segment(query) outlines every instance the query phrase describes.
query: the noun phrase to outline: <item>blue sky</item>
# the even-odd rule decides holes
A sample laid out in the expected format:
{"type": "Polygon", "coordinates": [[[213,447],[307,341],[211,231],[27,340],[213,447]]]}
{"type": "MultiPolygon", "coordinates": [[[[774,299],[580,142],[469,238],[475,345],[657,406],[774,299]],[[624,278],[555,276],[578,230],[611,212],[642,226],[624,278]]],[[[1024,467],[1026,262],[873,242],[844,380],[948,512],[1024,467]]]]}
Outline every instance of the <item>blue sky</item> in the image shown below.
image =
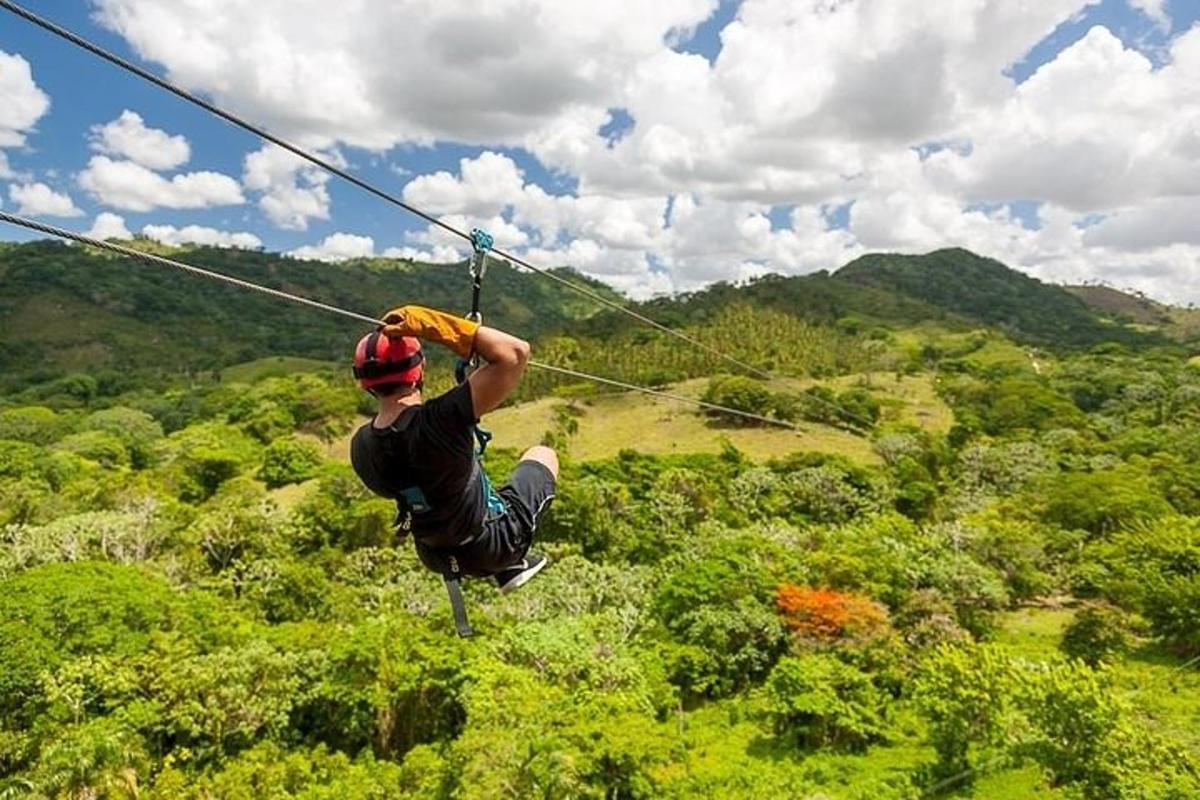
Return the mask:
{"type": "MultiPolygon", "coordinates": [[[[196,225],[255,234],[269,250],[290,251],[338,232],[372,237],[377,252],[412,242],[425,226],[404,213],[334,179],[328,183],[330,219],[309,218],[305,230],[287,230],[269,220],[249,190],[243,204],[180,210],[161,207],[145,212],[107,207],[81,187],[77,179],[95,153],[89,148],[89,130],[113,121],[126,109],[140,113],[146,127],[185,137],[192,148],[190,160],[172,172],[215,171],[241,181],[245,157],[260,146],[255,138],[5,12],[0,12],[0,51],[21,56],[31,65],[34,82],[50,99],[50,108],[25,135],[25,145],[4,150],[12,173],[8,183],[37,182],[70,196],[84,215],[71,219],[47,219],[82,231],[103,211],[117,212],[132,232],[149,225],[196,225]]],[[[608,178],[600,155],[578,166],[549,147],[524,146],[520,135],[504,132],[491,137],[486,127],[467,136],[443,135],[432,146],[404,141],[376,152],[341,142],[336,148],[356,174],[398,194],[411,179],[444,170],[457,177],[460,159],[476,159],[486,150],[506,157],[521,172],[524,181],[560,198],[581,197],[581,186],[609,198],[662,195],[662,208],[681,209],[669,179],[639,183],[637,157],[623,157],[620,177],[601,190],[608,178]]],[[[1144,55],[1159,69],[1169,61],[1170,44],[1200,21],[1200,1],[1168,0],[1158,20],[1132,0],[1104,0],[1061,22],[1003,71],[1019,85],[1101,25],[1126,48],[1144,55]]],[[[764,216],[769,231],[802,240],[804,208],[819,209],[822,238],[840,230],[855,237],[835,253],[853,255],[854,249],[873,249],[867,223],[870,204],[850,190],[827,189],[825,197],[763,196],[759,190],[715,188],[702,176],[678,190],[691,192],[699,208],[710,208],[731,198],[741,204],[728,213],[741,216],[729,223],[744,228],[744,220],[764,216]]],[[[656,273],[666,269],[659,264],[681,264],[671,284],[659,284],[658,289],[685,288],[715,277],[739,278],[738,268],[806,271],[815,266],[769,252],[732,254],[729,271],[720,273],[721,265],[645,246],[638,257],[656,273]]],[[[689,31],[669,30],[661,39],[677,54],[692,54],[707,60],[715,75],[723,63],[722,34],[742,13],[739,1],[721,0],[698,26],[689,31]]],[[[130,42],[137,34],[119,35],[96,21],[94,5],[28,1],[28,7],[162,74],[164,65],[144,59],[130,42]]],[[[649,124],[632,112],[618,89],[600,104],[611,115],[589,131],[616,157],[648,133],[649,124]]],[[[1020,196],[1007,189],[1007,196],[980,197],[963,190],[959,198],[962,211],[994,216],[1004,210],[1029,231],[1043,228],[1042,207],[1057,201],[1036,195],[1020,196]]],[[[550,241],[534,233],[531,245],[561,248],[589,228],[579,222],[574,230],[565,228],[550,241]]],[[[590,234],[606,256],[635,260],[628,253],[599,234],[590,234]]],[[[1124,260],[1115,280],[1137,279],[1136,270],[1124,260]]],[[[6,210],[18,206],[0,180],[0,197],[6,210]]],[[[0,237],[16,240],[28,238],[23,232],[4,227],[0,237]]],[[[244,112],[254,121],[270,118],[249,105],[244,112]]],[[[696,73],[682,57],[674,62],[682,73],[696,73]]],[[[1076,209],[1094,219],[1106,209],[1076,209]]],[[[113,0],[113,5],[138,6],[137,0],[113,0]]],[[[636,268],[617,276],[636,281],[636,268]]],[[[696,176],[705,166],[688,163],[696,176]]],[[[505,220],[516,220],[515,212],[505,210],[505,220]]],[[[779,248],[802,246],[780,240],[779,248]]],[[[676,221],[663,219],[663,231],[676,221]]],[[[639,140],[642,154],[651,145],[639,140]]],[[[876,237],[885,247],[890,236],[876,237]]]]}
{"type": "MultiPolygon", "coordinates": [[[[193,153],[185,169],[213,170],[238,177],[245,154],[258,148],[260,139],[10,14],[0,10],[0,50],[23,56],[31,64],[37,84],[51,97],[52,106],[24,148],[8,156],[13,171],[28,172],[57,190],[69,192],[85,217],[58,221],[61,227],[85,230],[94,216],[106,208],[73,185],[72,177],[84,168],[89,160],[88,135],[93,126],[113,121],[127,108],[141,114],[147,126],[187,137],[193,153]]],[[[402,244],[403,233],[425,227],[406,213],[338,180],[329,182],[332,216],[328,221],[314,220],[306,231],[287,231],[272,225],[251,202],[239,207],[183,210],[159,209],[145,213],[120,211],[131,231],[138,232],[145,224],[202,225],[225,230],[250,231],[259,237],[267,250],[288,251],[343,229],[373,237],[382,247],[402,244]]],[[[341,147],[353,173],[396,195],[410,176],[443,170],[456,171],[460,158],[476,156],[485,149],[507,154],[520,165],[529,179],[557,192],[570,191],[575,183],[568,175],[552,173],[522,149],[445,142],[432,146],[401,146],[384,153],[341,147]]],[[[130,60],[140,61],[125,40],[96,24],[86,5],[30,1],[26,7],[130,60]]],[[[8,226],[0,226],[0,237],[17,242],[38,237],[8,226]]],[[[160,66],[141,62],[161,75],[160,66]]],[[[245,116],[255,124],[252,111],[245,116]]]]}

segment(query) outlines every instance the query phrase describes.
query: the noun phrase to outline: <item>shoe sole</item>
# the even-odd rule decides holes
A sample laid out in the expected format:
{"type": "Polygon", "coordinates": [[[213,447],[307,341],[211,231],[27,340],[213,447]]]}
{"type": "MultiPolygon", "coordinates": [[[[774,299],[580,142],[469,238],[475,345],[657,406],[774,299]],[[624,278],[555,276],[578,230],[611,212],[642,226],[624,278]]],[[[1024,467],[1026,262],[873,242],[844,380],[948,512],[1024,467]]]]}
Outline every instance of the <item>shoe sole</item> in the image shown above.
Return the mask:
{"type": "Polygon", "coordinates": [[[549,558],[544,558],[539,564],[524,571],[500,588],[500,592],[506,594],[511,592],[524,585],[541,571],[549,562],[549,558]]]}

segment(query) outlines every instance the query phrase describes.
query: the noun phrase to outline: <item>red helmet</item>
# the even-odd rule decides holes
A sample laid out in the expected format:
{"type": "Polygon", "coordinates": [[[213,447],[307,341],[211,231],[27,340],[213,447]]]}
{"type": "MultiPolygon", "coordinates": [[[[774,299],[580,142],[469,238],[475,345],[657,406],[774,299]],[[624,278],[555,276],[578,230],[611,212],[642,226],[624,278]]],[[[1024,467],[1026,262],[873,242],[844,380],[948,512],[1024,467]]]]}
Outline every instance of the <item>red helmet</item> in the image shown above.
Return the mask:
{"type": "Polygon", "coordinates": [[[422,379],[424,358],[419,340],[413,337],[390,338],[377,331],[365,336],[359,341],[355,351],[353,373],[363,389],[370,390],[378,386],[390,384],[418,384],[422,379]]]}

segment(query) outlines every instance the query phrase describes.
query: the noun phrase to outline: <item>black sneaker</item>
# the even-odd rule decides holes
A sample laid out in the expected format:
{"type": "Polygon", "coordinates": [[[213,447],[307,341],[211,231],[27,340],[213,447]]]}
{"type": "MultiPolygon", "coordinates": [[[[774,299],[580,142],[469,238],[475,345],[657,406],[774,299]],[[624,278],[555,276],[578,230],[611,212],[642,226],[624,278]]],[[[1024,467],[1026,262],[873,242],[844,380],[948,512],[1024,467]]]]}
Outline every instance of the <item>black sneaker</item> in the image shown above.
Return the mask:
{"type": "Polygon", "coordinates": [[[529,551],[522,561],[507,569],[501,571],[493,575],[498,587],[502,593],[508,593],[518,588],[526,583],[545,567],[548,561],[546,557],[529,551]]]}

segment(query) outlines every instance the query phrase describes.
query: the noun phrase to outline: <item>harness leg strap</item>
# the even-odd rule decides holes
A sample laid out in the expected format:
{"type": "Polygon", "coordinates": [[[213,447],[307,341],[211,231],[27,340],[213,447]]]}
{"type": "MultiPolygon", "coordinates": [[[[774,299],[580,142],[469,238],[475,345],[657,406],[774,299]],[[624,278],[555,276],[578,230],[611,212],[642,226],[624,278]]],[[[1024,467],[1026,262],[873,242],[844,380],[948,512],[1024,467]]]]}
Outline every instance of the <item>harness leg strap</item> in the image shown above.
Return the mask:
{"type": "Polygon", "coordinates": [[[461,575],[457,568],[457,561],[451,555],[449,568],[443,575],[453,613],[456,629],[460,638],[469,638],[475,635],[469,621],[461,588],[461,575]]]}

